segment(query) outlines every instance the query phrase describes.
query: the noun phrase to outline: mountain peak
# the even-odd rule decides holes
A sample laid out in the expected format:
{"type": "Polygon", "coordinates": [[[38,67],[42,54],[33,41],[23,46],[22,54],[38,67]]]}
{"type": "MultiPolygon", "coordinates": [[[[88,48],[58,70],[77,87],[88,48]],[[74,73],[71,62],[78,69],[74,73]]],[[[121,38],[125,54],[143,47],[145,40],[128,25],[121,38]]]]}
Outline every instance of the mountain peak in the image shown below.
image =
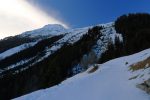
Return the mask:
{"type": "Polygon", "coordinates": [[[24,36],[28,36],[32,37],[41,36],[46,36],[55,35],[64,34],[62,33],[66,32],[67,29],[61,25],[57,24],[48,24],[44,26],[44,27],[30,31],[25,32],[21,35],[24,36]]]}
{"type": "Polygon", "coordinates": [[[42,28],[49,29],[54,29],[52,28],[57,29],[61,29],[59,28],[64,29],[65,29],[64,26],[63,26],[59,24],[48,24],[46,25],[42,28]]]}

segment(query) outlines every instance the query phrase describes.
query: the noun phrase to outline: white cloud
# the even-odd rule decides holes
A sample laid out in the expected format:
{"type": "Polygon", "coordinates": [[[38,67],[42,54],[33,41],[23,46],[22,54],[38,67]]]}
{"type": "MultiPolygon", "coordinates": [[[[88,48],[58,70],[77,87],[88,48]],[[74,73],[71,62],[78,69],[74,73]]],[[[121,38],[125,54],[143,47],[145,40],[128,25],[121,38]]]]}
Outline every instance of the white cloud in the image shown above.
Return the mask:
{"type": "Polygon", "coordinates": [[[32,6],[25,0],[0,0],[0,38],[2,38],[8,36],[19,34],[25,31],[41,27],[47,24],[60,24],[66,27],[68,26],[65,23],[58,20],[48,15],[39,9],[32,6]]]}

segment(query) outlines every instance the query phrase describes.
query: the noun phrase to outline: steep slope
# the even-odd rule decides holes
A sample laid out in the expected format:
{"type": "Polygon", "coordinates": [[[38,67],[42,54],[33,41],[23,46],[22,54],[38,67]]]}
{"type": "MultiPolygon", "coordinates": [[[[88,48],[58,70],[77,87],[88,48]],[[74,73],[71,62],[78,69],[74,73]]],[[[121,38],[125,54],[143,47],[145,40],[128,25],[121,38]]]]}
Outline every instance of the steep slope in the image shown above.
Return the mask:
{"type": "Polygon", "coordinates": [[[8,37],[1,40],[0,41],[0,53],[2,53],[10,49],[14,48],[18,46],[18,47],[24,44],[32,42],[36,42],[43,39],[54,36],[58,35],[63,34],[68,30],[66,29],[62,26],[57,24],[48,24],[50,25],[45,25],[44,27],[30,31],[25,32],[16,36],[8,37]]]}
{"type": "MultiPolygon", "coordinates": [[[[62,47],[67,44],[73,44],[80,40],[83,36],[87,34],[89,29],[93,27],[92,26],[90,27],[74,29],[72,29],[65,31],[68,33],[61,35],[60,40],[59,38],[54,41],[51,43],[50,40],[52,40],[52,38],[56,38],[60,36],[57,35],[52,37],[49,37],[45,39],[39,40],[35,42],[27,43],[21,45],[10,49],[0,54],[0,59],[1,57],[0,64],[4,67],[0,67],[3,68],[7,69],[3,71],[6,71],[11,69],[9,68],[14,68],[25,64],[26,63],[27,63],[36,57],[37,55],[33,53],[34,55],[29,57],[25,56],[23,57],[19,57],[21,56],[25,53],[27,54],[25,51],[29,51],[28,54],[30,54],[31,54],[32,50],[32,48],[37,47],[37,46],[40,48],[44,47],[42,51],[37,51],[40,53],[44,52],[46,53],[42,55],[44,56],[41,56],[31,63],[30,62],[30,66],[31,66],[41,61],[49,56],[54,53],[62,47]],[[40,47],[38,46],[41,44],[46,45],[40,47]],[[4,64],[4,63],[9,61],[10,62],[6,64],[4,64]],[[43,44],[43,43],[47,43],[48,45],[43,44]],[[16,58],[21,58],[19,59],[17,60],[18,59],[16,58]],[[50,43],[52,44],[50,46],[50,43]],[[11,60],[12,63],[10,63],[11,60]],[[48,41],[49,39],[49,43],[48,42],[48,41]],[[47,41],[47,42],[43,42],[46,41],[47,41]],[[17,59],[15,60],[12,59],[17,59]]],[[[97,42],[98,43],[94,44],[92,49],[93,49],[98,57],[100,57],[101,53],[102,53],[106,50],[107,46],[107,45],[110,40],[114,42],[116,36],[117,37],[122,38],[121,35],[116,33],[113,26],[113,23],[109,23],[107,24],[100,25],[98,26],[103,26],[103,28],[101,31],[102,35],[96,40],[97,42]]],[[[31,31],[32,35],[30,34],[32,37],[35,34],[40,35],[36,33],[36,31],[43,30],[43,28],[41,29],[33,31],[31,31]]],[[[44,28],[51,27],[52,29],[56,27],[51,25],[48,25],[44,27],[44,28]]],[[[31,32],[26,32],[29,33],[31,32]]],[[[51,34],[50,32],[49,34],[51,34]]],[[[92,32],[91,34],[93,34],[92,32]]],[[[22,35],[24,35],[23,33],[22,35]]]]}
{"type": "Polygon", "coordinates": [[[37,91],[27,95],[14,99],[15,100],[64,100],[149,100],[150,96],[136,87],[137,84],[141,83],[149,78],[150,78],[150,73],[145,73],[146,71],[149,72],[150,68],[142,69],[137,72],[132,73],[129,69],[131,68],[129,66],[143,60],[147,59],[150,55],[150,48],[139,53],[133,54],[134,55],[119,58],[109,61],[103,64],[97,65],[99,69],[92,73],[89,73],[90,70],[92,70],[92,67],[88,69],[88,70],[73,77],[68,79],[60,84],[56,86],[49,88],[37,91]],[[140,73],[140,74],[144,73],[144,76],[131,79],[129,79],[133,76],[140,73]]]}

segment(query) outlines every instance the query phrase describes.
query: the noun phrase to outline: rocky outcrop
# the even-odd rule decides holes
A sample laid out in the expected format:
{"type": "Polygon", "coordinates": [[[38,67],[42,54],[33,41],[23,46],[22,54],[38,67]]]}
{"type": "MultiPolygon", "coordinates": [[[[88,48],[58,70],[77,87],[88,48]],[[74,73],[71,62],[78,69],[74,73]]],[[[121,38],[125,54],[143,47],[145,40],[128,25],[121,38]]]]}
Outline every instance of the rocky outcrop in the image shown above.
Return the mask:
{"type": "Polygon", "coordinates": [[[148,81],[144,81],[144,83],[140,84],[137,85],[137,87],[146,92],[149,94],[150,94],[150,79],[146,80],[148,81]]]}

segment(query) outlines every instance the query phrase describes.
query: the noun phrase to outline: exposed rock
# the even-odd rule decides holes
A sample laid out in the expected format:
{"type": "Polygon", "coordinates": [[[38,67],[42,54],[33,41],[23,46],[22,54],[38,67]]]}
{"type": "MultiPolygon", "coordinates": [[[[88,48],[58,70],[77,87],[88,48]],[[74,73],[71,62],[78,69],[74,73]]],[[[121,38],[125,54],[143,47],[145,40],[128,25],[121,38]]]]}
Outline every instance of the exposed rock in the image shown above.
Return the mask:
{"type": "Polygon", "coordinates": [[[150,88],[150,80],[149,78],[146,82],[146,83],[150,88]]]}
{"type": "Polygon", "coordinates": [[[97,65],[93,65],[93,68],[92,69],[88,71],[88,73],[92,73],[96,71],[97,69],[98,71],[99,66],[97,65]]]}
{"type": "Polygon", "coordinates": [[[141,84],[138,84],[137,87],[138,88],[144,91],[149,94],[150,94],[150,79],[148,79],[148,80],[141,84]]]}

